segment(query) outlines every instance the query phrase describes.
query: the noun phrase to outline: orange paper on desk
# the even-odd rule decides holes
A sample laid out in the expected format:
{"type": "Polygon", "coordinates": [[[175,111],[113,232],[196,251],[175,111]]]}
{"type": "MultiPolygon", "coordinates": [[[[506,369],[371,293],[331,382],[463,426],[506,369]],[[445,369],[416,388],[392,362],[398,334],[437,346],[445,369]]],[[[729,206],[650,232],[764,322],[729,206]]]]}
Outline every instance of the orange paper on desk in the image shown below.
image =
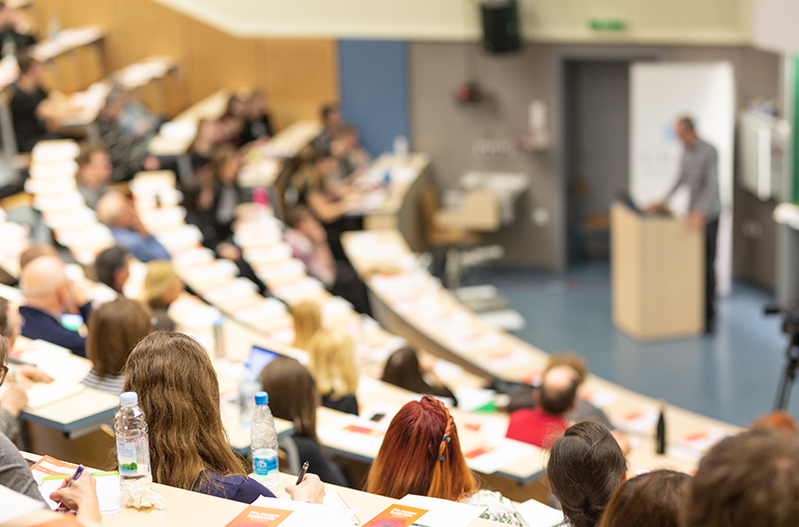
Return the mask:
{"type": "Polygon", "coordinates": [[[411,507],[405,505],[393,504],[366,523],[363,527],[409,527],[417,520],[429,511],[411,507]]]}
{"type": "Polygon", "coordinates": [[[239,515],[226,525],[226,527],[249,527],[253,526],[268,527],[276,527],[295,511],[249,506],[239,515]]]}
{"type": "Polygon", "coordinates": [[[69,514],[61,514],[59,518],[42,523],[34,525],[33,527],[83,527],[83,524],[78,521],[73,515],[69,514]]]}

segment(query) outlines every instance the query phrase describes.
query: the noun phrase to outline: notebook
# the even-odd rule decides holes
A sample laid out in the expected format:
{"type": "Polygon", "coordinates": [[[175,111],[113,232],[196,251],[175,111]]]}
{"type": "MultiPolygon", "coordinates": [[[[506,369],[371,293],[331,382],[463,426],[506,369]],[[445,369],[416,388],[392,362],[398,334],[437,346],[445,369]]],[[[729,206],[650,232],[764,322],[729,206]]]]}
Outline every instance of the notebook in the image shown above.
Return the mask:
{"type": "Polygon", "coordinates": [[[327,486],[325,489],[325,497],[323,503],[324,505],[349,510],[349,518],[353,525],[357,527],[361,525],[361,521],[356,514],[356,510],[350,508],[341,496],[334,488],[327,486]]]}

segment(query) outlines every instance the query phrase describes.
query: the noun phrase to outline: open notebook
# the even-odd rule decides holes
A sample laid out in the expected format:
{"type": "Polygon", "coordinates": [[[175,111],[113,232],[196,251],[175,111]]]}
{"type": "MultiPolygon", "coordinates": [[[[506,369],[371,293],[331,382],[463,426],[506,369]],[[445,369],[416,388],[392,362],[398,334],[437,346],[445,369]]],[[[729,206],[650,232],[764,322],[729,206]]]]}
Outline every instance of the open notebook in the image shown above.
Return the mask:
{"type": "Polygon", "coordinates": [[[355,513],[343,499],[339,493],[333,487],[327,487],[325,490],[325,497],[323,503],[325,505],[345,509],[350,511],[350,519],[353,525],[357,527],[361,525],[361,521],[355,513]]]}

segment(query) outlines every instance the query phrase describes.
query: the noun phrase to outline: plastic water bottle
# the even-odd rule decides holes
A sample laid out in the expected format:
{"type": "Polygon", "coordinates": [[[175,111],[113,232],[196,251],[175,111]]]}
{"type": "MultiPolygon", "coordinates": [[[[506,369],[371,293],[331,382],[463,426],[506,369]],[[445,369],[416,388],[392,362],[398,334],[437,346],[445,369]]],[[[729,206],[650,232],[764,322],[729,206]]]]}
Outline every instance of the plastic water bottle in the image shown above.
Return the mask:
{"type": "Polygon", "coordinates": [[[151,486],[152,480],[150,465],[148,434],[148,428],[144,413],[138,405],[138,397],[136,392],[125,392],[120,395],[120,407],[115,416],[115,426],[116,446],[119,469],[120,483],[123,490],[127,487],[151,486]]]}
{"type": "Polygon", "coordinates": [[[256,406],[252,419],[251,430],[251,446],[255,479],[267,487],[273,488],[279,486],[278,455],[278,445],[273,416],[268,405],[268,396],[266,392],[261,391],[256,393],[254,397],[256,406]]]}

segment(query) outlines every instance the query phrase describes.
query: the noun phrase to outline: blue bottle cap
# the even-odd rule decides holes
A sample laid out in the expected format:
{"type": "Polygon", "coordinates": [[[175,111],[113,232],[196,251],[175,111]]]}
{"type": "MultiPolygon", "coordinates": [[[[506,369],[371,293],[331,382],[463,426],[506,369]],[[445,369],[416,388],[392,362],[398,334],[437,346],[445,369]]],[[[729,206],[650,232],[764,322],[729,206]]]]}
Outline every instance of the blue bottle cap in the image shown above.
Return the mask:
{"type": "Polygon", "coordinates": [[[256,405],[264,405],[268,404],[268,396],[267,392],[263,391],[260,391],[254,394],[256,395],[254,396],[256,405]]]}
{"type": "Polygon", "coordinates": [[[138,396],[136,392],[125,392],[120,395],[120,402],[121,406],[136,406],[138,402],[138,396]]]}

